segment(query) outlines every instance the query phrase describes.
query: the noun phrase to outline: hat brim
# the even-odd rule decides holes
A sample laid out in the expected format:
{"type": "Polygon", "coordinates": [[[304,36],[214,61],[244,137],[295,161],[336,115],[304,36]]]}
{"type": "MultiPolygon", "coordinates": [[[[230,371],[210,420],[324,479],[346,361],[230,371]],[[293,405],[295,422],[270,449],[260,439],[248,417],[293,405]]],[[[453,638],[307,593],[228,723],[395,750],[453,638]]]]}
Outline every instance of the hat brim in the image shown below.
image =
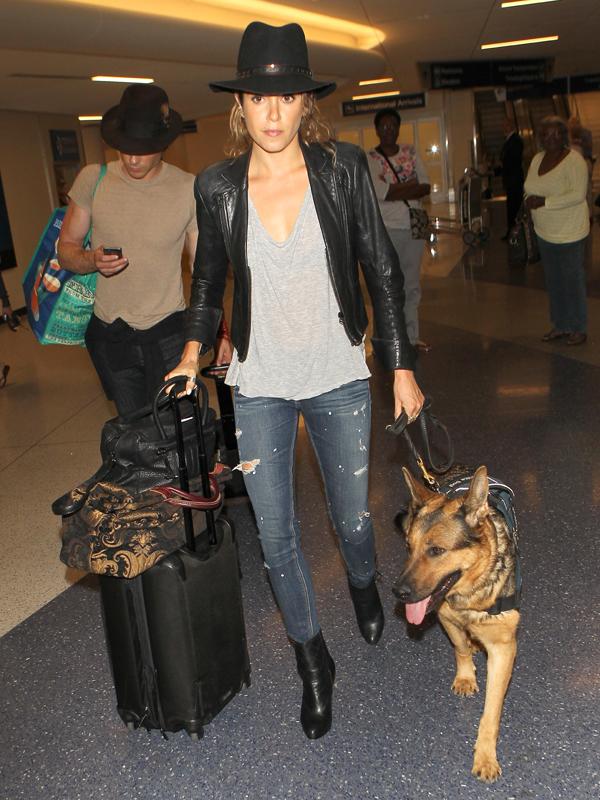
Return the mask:
{"type": "Polygon", "coordinates": [[[108,110],[103,116],[100,127],[101,135],[106,144],[120,152],[130,155],[146,155],[164,151],[179,135],[183,128],[183,121],[181,115],[172,109],[169,110],[169,126],[164,133],[158,136],[149,138],[131,138],[121,129],[121,119],[119,113],[119,106],[117,105],[108,110]]]}
{"type": "Polygon", "coordinates": [[[318,98],[322,98],[333,92],[337,87],[336,82],[319,82],[302,75],[257,75],[227,81],[211,82],[209,86],[213,92],[242,92],[265,95],[271,94],[275,95],[294,94],[313,92],[318,98]]]}

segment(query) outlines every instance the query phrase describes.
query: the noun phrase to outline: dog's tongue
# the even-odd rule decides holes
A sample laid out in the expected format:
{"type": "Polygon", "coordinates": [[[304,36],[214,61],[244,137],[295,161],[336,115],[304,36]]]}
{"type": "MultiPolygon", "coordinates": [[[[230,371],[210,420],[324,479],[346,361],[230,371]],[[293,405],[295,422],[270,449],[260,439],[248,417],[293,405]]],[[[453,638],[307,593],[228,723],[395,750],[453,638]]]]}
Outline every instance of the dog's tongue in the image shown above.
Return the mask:
{"type": "Polygon", "coordinates": [[[410,624],[417,625],[421,624],[425,616],[427,607],[430,597],[430,595],[424,599],[416,603],[405,604],[406,616],[407,620],[410,624]]]}

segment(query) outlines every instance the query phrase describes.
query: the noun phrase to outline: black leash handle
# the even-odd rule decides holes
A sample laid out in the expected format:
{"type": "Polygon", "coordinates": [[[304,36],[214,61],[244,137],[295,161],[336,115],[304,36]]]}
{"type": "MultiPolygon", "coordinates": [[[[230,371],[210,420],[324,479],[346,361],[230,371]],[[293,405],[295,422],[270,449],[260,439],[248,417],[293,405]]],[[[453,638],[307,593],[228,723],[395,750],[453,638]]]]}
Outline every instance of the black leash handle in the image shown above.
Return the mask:
{"type": "Polygon", "coordinates": [[[412,455],[419,467],[426,482],[437,488],[437,482],[428,470],[438,475],[444,473],[454,464],[454,450],[451,438],[447,428],[431,411],[432,402],[430,397],[426,397],[422,408],[417,418],[421,432],[427,464],[415,445],[408,430],[408,417],[404,411],[385,429],[394,435],[398,436],[402,435],[412,455]],[[447,456],[445,460],[436,463],[432,453],[429,428],[428,426],[442,433],[446,443],[447,451],[447,456]]]}

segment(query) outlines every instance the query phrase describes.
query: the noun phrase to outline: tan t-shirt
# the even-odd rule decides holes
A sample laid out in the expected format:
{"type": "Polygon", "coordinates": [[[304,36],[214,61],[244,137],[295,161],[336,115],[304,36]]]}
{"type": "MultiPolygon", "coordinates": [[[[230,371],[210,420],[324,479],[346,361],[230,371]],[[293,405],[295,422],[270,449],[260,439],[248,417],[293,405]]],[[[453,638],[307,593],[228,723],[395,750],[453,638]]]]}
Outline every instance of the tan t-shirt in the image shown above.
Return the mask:
{"type": "Polygon", "coordinates": [[[98,274],[94,312],[102,321],[110,323],[119,317],[136,329],[147,329],[171,314],[185,308],[182,283],[181,260],[186,234],[196,232],[197,227],[193,189],[194,176],[164,162],[157,176],[149,180],[136,180],[126,174],[119,161],[108,163],[106,174],[92,197],[100,169],[99,165],[87,165],[77,177],[68,195],[76,204],[90,213],[92,218],[92,246],[121,247],[130,264],[119,274],[109,277],[98,274]]]}

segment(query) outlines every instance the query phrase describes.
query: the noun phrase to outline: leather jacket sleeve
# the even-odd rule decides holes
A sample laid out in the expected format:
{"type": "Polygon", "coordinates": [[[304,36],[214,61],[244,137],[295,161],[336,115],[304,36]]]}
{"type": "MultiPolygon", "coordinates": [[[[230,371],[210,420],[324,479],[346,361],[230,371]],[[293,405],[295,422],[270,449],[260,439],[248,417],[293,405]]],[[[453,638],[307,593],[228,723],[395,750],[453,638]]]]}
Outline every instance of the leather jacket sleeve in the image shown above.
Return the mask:
{"type": "Polygon", "coordinates": [[[186,318],[185,331],[186,341],[199,341],[202,345],[202,354],[214,345],[222,313],[222,306],[229,260],[220,224],[216,218],[217,213],[215,208],[211,207],[209,197],[203,190],[203,173],[196,178],[194,186],[199,234],[194,264],[192,280],[191,298],[186,318]]]}
{"type": "Polygon", "coordinates": [[[416,353],[407,336],[404,315],[404,281],[397,254],[384,225],[371,179],[366,154],[359,150],[355,166],[353,201],[354,205],[356,250],[372,302],[374,317],[373,348],[376,356],[385,369],[415,369],[416,353]]]}

